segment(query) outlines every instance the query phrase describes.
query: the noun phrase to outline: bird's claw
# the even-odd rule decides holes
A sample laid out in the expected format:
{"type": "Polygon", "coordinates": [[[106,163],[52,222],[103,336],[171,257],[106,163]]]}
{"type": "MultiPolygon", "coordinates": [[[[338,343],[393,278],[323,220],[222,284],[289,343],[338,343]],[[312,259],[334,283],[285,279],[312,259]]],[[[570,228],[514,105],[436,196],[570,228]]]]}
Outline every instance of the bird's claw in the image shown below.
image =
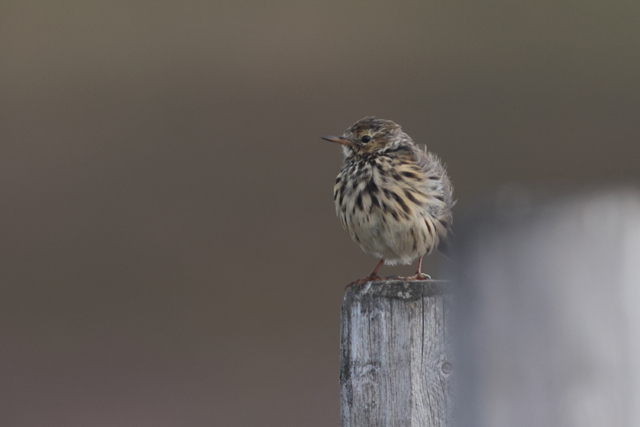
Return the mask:
{"type": "Polygon", "coordinates": [[[427,274],[420,272],[412,276],[405,278],[405,281],[417,281],[428,280],[432,280],[431,276],[427,274]]]}
{"type": "Polygon", "coordinates": [[[369,275],[364,277],[360,279],[358,279],[348,284],[345,289],[352,288],[350,287],[356,286],[360,289],[367,283],[373,281],[378,281],[382,280],[381,277],[376,274],[371,274],[369,275]]]}

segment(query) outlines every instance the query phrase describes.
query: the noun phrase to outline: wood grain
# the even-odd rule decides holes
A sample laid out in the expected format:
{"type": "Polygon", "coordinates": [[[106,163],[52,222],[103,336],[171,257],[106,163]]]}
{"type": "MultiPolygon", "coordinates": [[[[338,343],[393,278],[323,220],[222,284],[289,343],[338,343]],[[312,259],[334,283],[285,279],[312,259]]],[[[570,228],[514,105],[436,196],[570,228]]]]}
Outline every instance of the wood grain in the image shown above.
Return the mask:
{"type": "Polygon", "coordinates": [[[341,418],[343,427],[376,427],[380,426],[417,427],[448,426],[451,409],[449,393],[453,362],[450,356],[448,329],[446,320],[449,311],[450,295],[446,292],[447,282],[427,281],[381,281],[368,283],[363,288],[351,287],[346,292],[342,308],[341,335],[341,418]]]}

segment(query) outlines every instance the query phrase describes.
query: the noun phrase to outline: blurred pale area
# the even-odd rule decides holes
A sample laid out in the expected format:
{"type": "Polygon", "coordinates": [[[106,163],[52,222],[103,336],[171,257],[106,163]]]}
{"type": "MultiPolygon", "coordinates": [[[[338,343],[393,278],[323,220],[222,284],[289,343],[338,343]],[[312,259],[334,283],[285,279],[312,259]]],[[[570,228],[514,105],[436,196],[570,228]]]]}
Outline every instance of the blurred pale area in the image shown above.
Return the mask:
{"type": "Polygon", "coordinates": [[[634,427],[640,424],[640,246],[640,191],[624,190],[581,194],[527,207],[522,203],[528,196],[522,191],[509,209],[504,202],[515,197],[502,194],[502,201],[459,227],[462,237],[455,248],[459,266],[455,270],[458,306],[455,332],[458,381],[454,413],[458,418],[457,427],[500,427],[523,426],[594,427],[607,426],[634,427]]]}
{"type": "MultiPolygon", "coordinates": [[[[105,2],[4,0],[0,10],[0,424],[16,426],[322,426],[338,424],[339,310],[345,284],[369,272],[376,262],[351,242],[335,217],[330,193],[341,163],[341,151],[318,136],[338,133],[366,114],[391,119],[443,158],[456,185],[457,215],[488,190],[507,183],[555,188],[557,183],[599,187],[640,180],[640,79],[640,3],[632,1],[542,2],[407,1],[393,2],[123,1],[105,2]]],[[[425,270],[437,278],[440,255],[427,260],[425,270]]],[[[409,274],[414,267],[383,269],[382,274],[409,274]]]]}

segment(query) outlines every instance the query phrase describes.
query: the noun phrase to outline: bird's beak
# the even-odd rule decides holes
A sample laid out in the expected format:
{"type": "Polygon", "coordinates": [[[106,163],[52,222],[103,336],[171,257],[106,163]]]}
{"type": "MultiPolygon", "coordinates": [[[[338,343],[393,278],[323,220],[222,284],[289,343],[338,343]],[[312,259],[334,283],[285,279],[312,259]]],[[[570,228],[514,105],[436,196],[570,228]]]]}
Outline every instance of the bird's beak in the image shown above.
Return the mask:
{"type": "Polygon", "coordinates": [[[345,146],[349,144],[349,141],[341,137],[333,136],[322,136],[324,137],[320,137],[325,140],[343,145],[345,145],[345,146]]]}

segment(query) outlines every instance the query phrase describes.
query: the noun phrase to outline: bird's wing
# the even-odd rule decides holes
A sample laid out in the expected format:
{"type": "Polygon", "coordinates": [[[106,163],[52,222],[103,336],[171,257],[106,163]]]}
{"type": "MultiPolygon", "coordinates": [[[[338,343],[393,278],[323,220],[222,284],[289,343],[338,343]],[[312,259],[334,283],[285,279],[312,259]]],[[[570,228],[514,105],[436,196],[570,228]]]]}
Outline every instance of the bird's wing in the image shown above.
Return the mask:
{"type": "Polygon", "coordinates": [[[446,169],[438,157],[434,154],[416,147],[414,151],[416,162],[422,172],[421,188],[430,200],[429,207],[430,205],[429,213],[440,225],[438,232],[443,239],[451,227],[453,220],[451,209],[455,204],[453,197],[453,186],[447,174],[446,169]]]}

